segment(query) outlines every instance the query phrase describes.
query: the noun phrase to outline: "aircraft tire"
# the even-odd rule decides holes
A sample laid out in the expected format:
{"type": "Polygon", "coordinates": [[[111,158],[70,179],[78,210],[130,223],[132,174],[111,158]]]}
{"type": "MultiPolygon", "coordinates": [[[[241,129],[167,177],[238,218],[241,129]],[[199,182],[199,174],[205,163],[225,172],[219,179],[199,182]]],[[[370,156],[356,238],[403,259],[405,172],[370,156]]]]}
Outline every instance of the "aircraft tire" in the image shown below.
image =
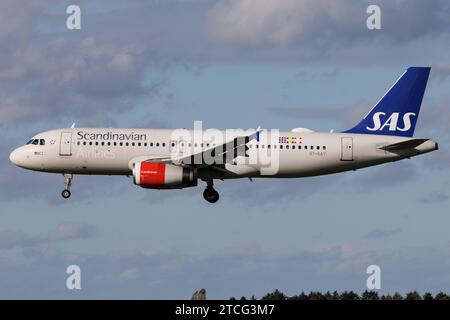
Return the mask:
{"type": "Polygon", "coordinates": [[[210,203],[216,203],[219,199],[219,194],[215,189],[211,188],[206,188],[203,193],[203,195],[204,199],[210,203]]]}
{"type": "Polygon", "coordinates": [[[70,190],[66,189],[64,189],[61,193],[62,197],[66,199],[70,197],[71,195],[71,194],[70,190]]]}

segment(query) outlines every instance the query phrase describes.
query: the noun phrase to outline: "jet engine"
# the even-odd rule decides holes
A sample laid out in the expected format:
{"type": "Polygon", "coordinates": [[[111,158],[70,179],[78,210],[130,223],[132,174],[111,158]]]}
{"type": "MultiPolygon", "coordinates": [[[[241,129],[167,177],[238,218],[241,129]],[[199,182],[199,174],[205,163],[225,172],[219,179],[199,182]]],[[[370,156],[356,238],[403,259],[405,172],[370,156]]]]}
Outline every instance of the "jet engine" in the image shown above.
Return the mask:
{"type": "Polygon", "coordinates": [[[159,162],[136,162],[133,166],[133,179],[135,184],[144,188],[155,189],[179,189],[198,185],[197,184],[197,173],[195,168],[181,166],[159,162]]]}

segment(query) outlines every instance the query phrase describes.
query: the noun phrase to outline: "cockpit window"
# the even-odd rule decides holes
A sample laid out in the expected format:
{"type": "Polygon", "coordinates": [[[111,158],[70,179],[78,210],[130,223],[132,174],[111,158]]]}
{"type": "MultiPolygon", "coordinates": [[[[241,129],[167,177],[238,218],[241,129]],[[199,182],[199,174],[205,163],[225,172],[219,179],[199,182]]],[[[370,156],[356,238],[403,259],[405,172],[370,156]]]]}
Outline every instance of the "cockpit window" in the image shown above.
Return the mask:
{"type": "Polygon", "coordinates": [[[43,145],[41,146],[45,145],[45,139],[32,139],[28,141],[27,144],[28,146],[28,144],[39,145],[43,145]]]}

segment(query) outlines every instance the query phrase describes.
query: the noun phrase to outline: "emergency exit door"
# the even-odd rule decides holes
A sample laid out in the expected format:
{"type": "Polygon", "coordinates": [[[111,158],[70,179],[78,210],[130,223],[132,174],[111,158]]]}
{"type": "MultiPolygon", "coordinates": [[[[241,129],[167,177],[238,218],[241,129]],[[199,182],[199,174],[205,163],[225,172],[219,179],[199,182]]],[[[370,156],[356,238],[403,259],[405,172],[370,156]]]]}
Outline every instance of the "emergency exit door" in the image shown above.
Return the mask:
{"type": "Polygon", "coordinates": [[[61,133],[60,146],[60,153],[58,153],[62,156],[71,156],[72,154],[71,150],[72,144],[72,132],[63,132],[61,133]]]}
{"type": "Polygon", "coordinates": [[[341,139],[341,160],[344,161],[353,161],[353,138],[349,137],[344,137],[342,138],[341,139]]]}

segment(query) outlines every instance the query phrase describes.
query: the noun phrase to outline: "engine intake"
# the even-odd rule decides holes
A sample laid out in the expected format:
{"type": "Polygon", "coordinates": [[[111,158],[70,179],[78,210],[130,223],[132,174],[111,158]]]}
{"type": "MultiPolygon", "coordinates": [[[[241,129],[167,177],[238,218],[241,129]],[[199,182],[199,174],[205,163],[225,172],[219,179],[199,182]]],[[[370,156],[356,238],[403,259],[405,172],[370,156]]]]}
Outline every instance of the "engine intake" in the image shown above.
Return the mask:
{"type": "Polygon", "coordinates": [[[133,164],[133,175],[134,183],[144,188],[157,189],[173,189],[190,187],[197,185],[197,176],[195,168],[186,167],[158,162],[138,162],[133,164]]]}

